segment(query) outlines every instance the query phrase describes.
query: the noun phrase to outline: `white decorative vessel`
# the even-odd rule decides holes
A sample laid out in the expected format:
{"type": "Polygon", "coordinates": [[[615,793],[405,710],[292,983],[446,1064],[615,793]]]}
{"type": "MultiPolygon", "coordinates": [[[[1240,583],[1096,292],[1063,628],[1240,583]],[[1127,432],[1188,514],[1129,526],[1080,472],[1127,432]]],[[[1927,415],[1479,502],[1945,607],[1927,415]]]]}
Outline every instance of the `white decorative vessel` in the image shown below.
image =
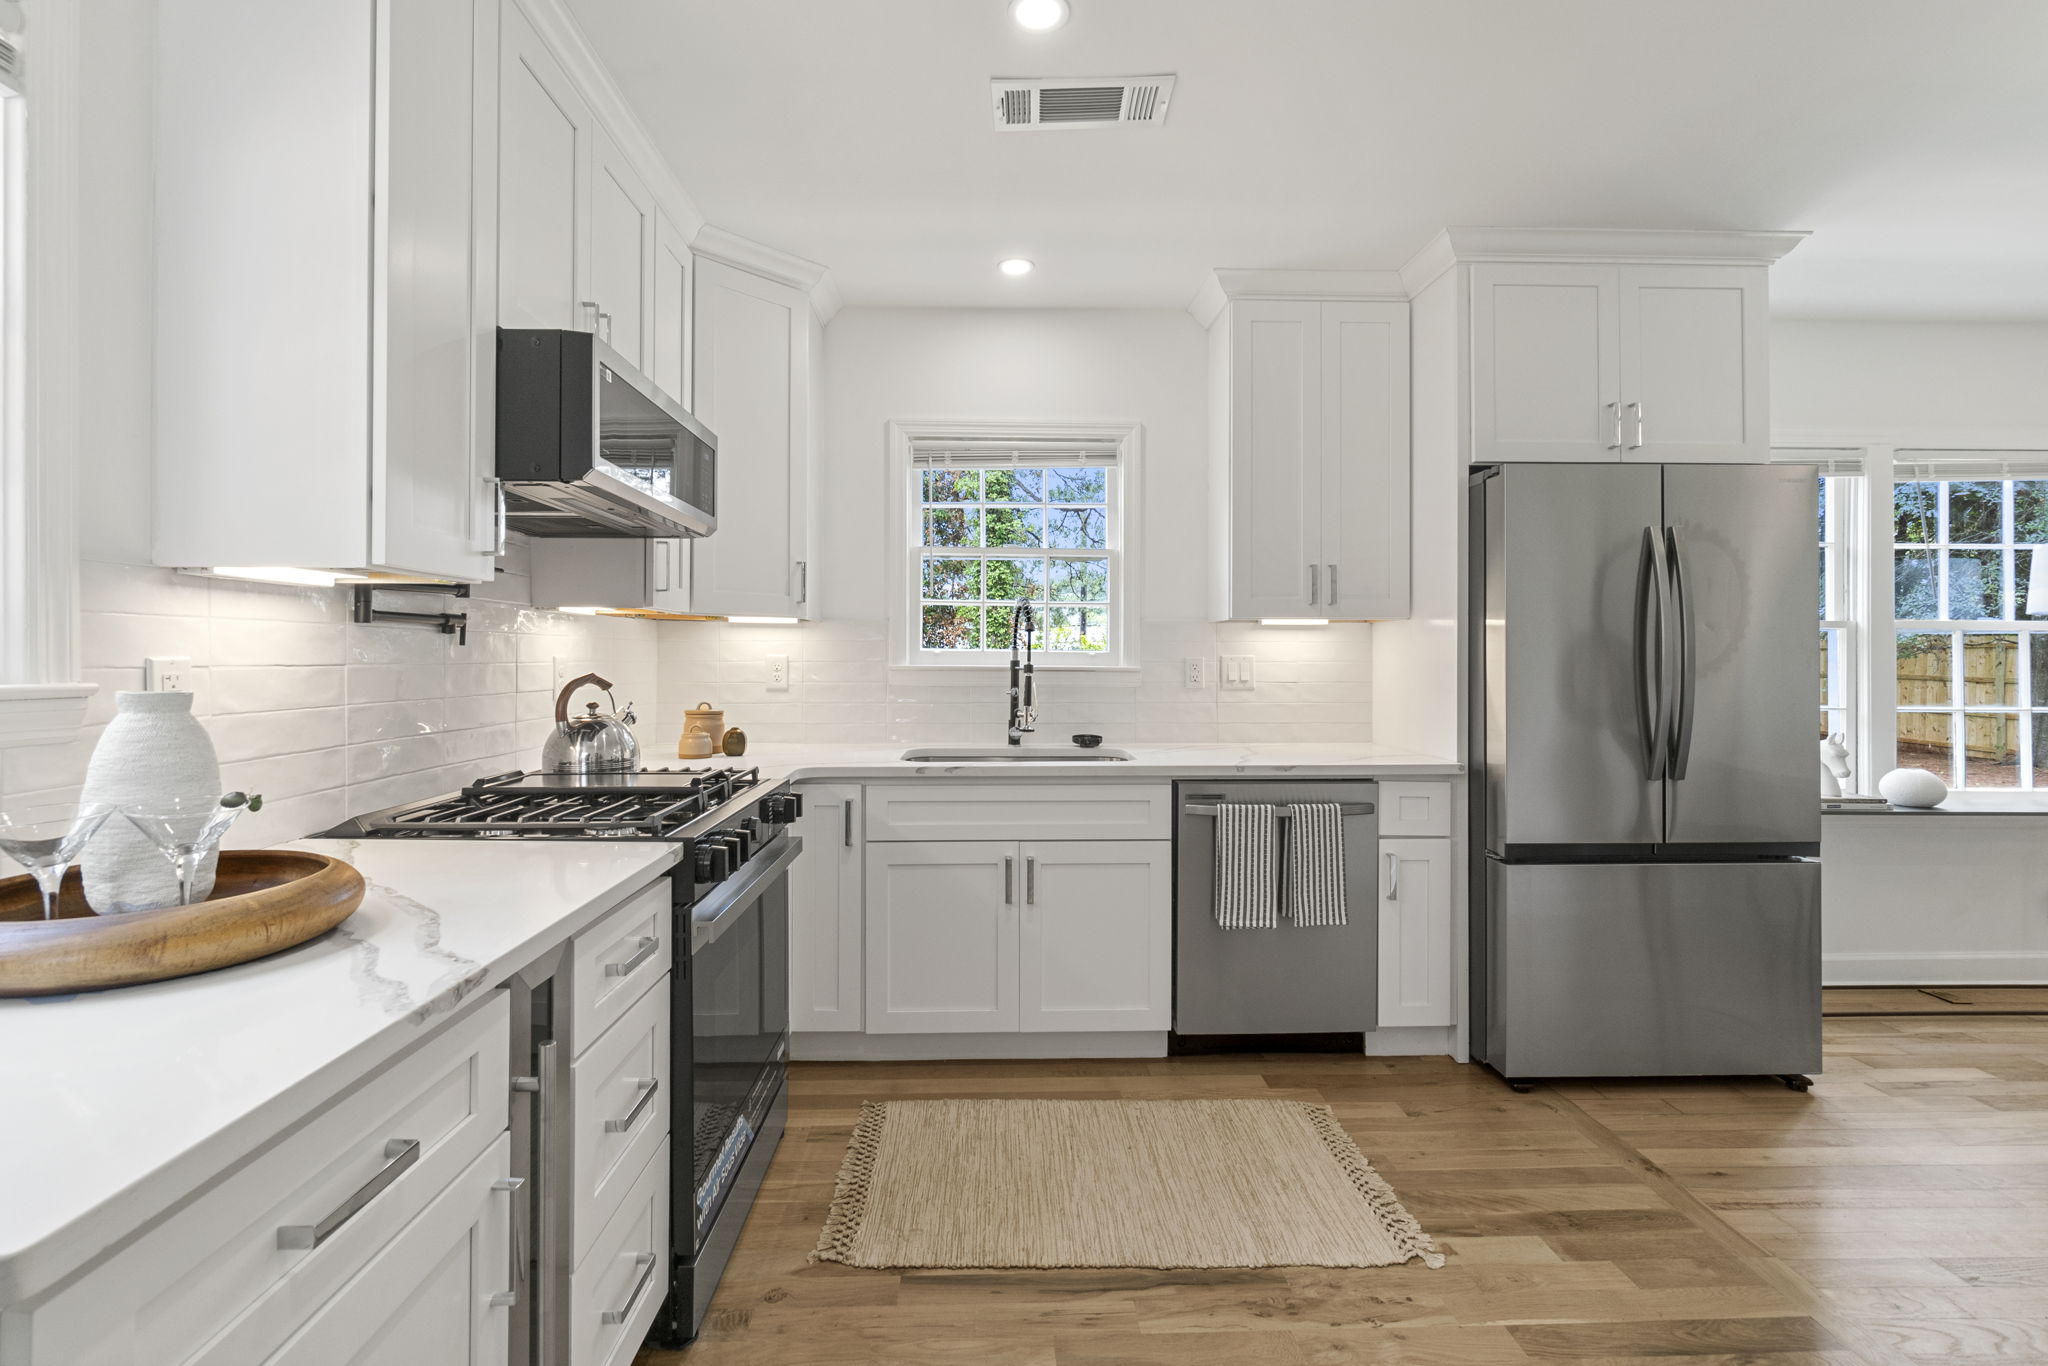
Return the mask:
{"type": "Polygon", "coordinates": [[[1930,809],[1939,805],[1948,795],[1947,786],[1938,776],[1925,770],[1912,768],[1898,768],[1884,775],[1878,782],[1878,793],[1894,807],[1917,809],[1930,809]]]}
{"type": "MultiPolygon", "coordinates": [[[[209,735],[191,712],[191,692],[116,692],[116,715],[101,736],[89,761],[81,801],[139,809],[179,797],[217,797],[222,790],[219,763],[209,735]]],[[[79,861],[88,903],[101,914],[157,909],[180,904],[176,871],[151,840],[119,814],[105,824],[86,847],[79,861]]],[[[192,887],[195,900],[203,900],[212,890],[218,851],[207,853],[192,887]]]]}

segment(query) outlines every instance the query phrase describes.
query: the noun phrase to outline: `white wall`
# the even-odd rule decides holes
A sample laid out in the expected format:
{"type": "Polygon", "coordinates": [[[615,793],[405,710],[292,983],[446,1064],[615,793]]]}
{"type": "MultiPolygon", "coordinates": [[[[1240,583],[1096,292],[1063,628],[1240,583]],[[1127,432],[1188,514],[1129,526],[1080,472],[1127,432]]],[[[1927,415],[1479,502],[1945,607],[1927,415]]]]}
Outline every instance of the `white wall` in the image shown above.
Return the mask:
{"type": "Polygon", "coordinates": [[[2048,323],[1898,323],[1777,320],[1771,326],[1772,426],[1778,439],[1816,432],[1894,440],[1900,443],[1994,441],[2048,442],[2048,323]]]}
{"type": "Polygon", "coordinates": [[[703,699],[719,704],[757,740],[845,742],[1000,742],[1006,708],[999,673],[892,669],[888,649],[886,513],[891,496],[884,425],[893,418],[1134,419],[1144,426],[1143,559],[1139,566],[1141,667],[1137,673],[1041,673],[1040,739],[1052,742],[1083,729],[1128,742],[1351,741],[1371,739],[1371,630],[1361,623],[1309,630],[1207,622],[1210,566],[1207,349],[1203,331],[1181,310],[963,310],[848,308],[826,328],[822,431],[811,581],[822,620],[796,627],[663,623],[659,733],[666,739],[681,730],[681,710],[703,699]],[[1255,656],[1256,687],[1223,693],[1215,686],[1214,658],[1225,651],[1255,656]],[[765,655],[790,654],[793,684],[787,692],[767,692],[765,655]],[[1199,691],[1182,687],[1181,660],[1191,654],[1210,660],[1209,684],[1199,691]]]}

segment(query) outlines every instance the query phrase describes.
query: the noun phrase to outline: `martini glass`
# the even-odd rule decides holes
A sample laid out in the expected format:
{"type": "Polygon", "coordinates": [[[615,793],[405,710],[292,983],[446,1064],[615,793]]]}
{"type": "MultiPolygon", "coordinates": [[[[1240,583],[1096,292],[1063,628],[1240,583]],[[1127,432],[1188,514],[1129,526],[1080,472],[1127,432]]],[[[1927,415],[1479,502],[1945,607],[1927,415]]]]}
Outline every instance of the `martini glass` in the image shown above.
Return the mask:
{"type": "Polygon", "coordinates": [[[242,803],[225,804],[223,798],[208,796],[179,798],[122,810],[129,822],[150,839],[176,870],[181,905],[191,905],[193,884],[201,865],[245,807],[242,803]]]}
{"type": "Polygon", "coordinates": [[[113,807],[97,804],[55,803],[0,809],[0,851],[25,868],[39,885],[45,920],[54,919],[61,880],[84,846],[113,812],[113,807]]]}

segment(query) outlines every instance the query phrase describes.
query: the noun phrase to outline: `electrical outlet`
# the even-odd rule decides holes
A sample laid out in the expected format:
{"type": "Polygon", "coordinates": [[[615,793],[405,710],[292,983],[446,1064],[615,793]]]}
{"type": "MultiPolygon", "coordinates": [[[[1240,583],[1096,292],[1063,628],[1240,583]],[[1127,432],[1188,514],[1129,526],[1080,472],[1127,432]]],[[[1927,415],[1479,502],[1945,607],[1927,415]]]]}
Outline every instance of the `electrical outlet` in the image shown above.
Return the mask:
{"type": "Polygon", "coordinates": [[[1254,686],[1254,676],[1253,657],[1247,655],[1229,656],[1221,656],[1220,688],[1227,690],[1251,690],[1254,686]]]}
{"type": "Polygon", "coordinates": [[[1206,685],[1206,661],[1204,657],[1186,657],[1185,662],[1185,686],[1190,689],[1203,689],[1206,685]]]}
{"type": "Polygon", "coordinates": [[[789,686],[789,657],[785,654],[775,654],[767,656],[768,674],[767,689],[774,691],[786,691],[789,686]]]}
{"type": "Polygon", "coordinates": [[[144,663],[144,691],[191,691],[191,661],[189,657],[146,657],[144,663]]]}

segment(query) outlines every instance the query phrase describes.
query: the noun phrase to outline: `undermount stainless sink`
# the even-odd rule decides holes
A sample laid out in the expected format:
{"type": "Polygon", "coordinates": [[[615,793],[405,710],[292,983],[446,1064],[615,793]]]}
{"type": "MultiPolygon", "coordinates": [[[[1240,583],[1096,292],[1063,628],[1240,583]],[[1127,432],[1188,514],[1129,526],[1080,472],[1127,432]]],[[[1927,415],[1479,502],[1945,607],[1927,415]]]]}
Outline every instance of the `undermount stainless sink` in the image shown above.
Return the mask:
{"type": "Polygon", "coordinates": [[[901,757],[906,762],[953,763],[1015,762],[1105,762],[1128,761],[1135,757],[1126,751],[1112,748],[1048,747],[1004,747],[983,748],[963,747],[928,747],[906,750],[901,757]]]}

